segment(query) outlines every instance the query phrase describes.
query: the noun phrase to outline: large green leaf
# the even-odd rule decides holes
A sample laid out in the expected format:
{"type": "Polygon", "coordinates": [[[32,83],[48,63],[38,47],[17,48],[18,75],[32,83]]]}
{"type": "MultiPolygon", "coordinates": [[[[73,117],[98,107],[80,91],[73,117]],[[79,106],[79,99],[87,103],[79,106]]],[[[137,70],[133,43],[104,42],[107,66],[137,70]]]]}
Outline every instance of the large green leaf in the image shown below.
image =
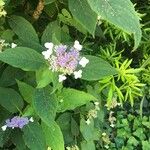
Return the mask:
{"type": "Polygon", "coordinates": [[[16,79],[20,80],[21,79],[25,76],[25,72],[20,69],[12,67],[13,66],[10,66],[6,67],[6,68],[3,72],[0,78],[0,86],[7,87],[15,84],[16,83],[16,79]]]}
{"type": "Polygon", "coordinates": [[[13,113],[14,113],[22,109],[23,107],[23,101],[21,97],[15,90],[8,88],[4,88],[0,87],[0,105],[1,105],[9,111],[13,113]]]}
{"type": "Polygon", "coordinates": [[[89,62],[86,67],[82,69],[83,71],[82,79],[89,80],[89,81],[92,80],[98,80],[111,75],[117,74],[117,72],[109,63],[102,59],[98,57],[87,55],[88,56],[84,56],[88,59],[89,59],[89,62]]]}
{"type": "Polygon", "coordinates": [[[44,134],[40,125],[36,123],[30,123],[30,124],[25,126],[23,129],[23,137],[25,142],[29,149],[34,150],[46,150],[46,142],[44,136],[44,134]]]}
{"type": "Polygon", "coordinates": [[[47,26],[43,33],[41,40],[41,41],[44,46],[44,43],[49,42],[55,42],[54,38],[53,40],[54,36],[56,36],[54,37],[58,39],[58,41],[61,41],[61,29],[59,25],[58,27],[58,22],[56,21],[52,22],[50,22],[47,26]]]}
{"type": "Polygon", "coordinates": [[[140,42],[141,38],[141,32],[139,20],[139,16],[138,18],[136,11],[135,13],[134,5],[133,5],[130,0],[87,0],[92,9],[100,16],[104,19],[113,24],[119,28],[130,34],[132,33],[134,34],[135,44],[134,48],[135,50],[138,46],[140,42]]]}
{"type": "Polygon", "coordinates": [[[34,50],[29,48],[23,47],[18,47],[11,49],[11,48],[4,51],[5,52],[0,53],[0,60],[11,65],[12,66],[19,68],[23,69],[21,70],[29,71],[33,71],[37,70],[42,67],[46,65],[46,62],[43,56],[38,53],[34,50]]]}
{"type": "Polygon", "coordinates": [[[15,146],[16,144],[16,150],[27,150],[27,148],[23,139],[22,132],[19,130],[13,130],[13,132],[11,134],[11,139],[14,144],[15,146]]]}
{"type": "Polygon", "coordinates": [[[94,35],[96,27],[97,19],[97,15],[90,7],[86,0],[69,0],[69,8],[71,12],[74,17],[87,31],[93,35],[94,35]]]}
{"type": "Polygon", "coordinates": [[[54,150],[64,150],[64,142],[62,133],[59,126],[58,126],[56,122],[52,122],[54,123],[47,125],[44,123],[42,123],[42,127],[45,134],[46,141],[47,145],[53,149],[54,150]]]}
{"type": "Polygon", "coordinates": [[[62,112],[66,110],[72,110],[79,106],[81,106],[91,101],[95,101],[96,99],[95,97],[88,93],[86,93],[82,91],[77,90],[68,88],[64,88],[61,93],[59,97],[60,101],[59,106],[59,110],[57,110],[62,112]]]}
{"type": "Polygon", "coordinates": [[[34,42],[39,43],[39,40],[35,30],[34,29],[30,22],[27,21],[27,20],[20,16],[11,16],[9,19],[9,24],[10,26],[13,30],[18,36],[22,41],[26,41],[26,42],[30,43],[34,42]]]}
{"type": "Polygon", "coordinates": [[[81,145],[82,150],[95,150],[95,145],[94,141],[83,141],[82,140],[81,145]]]}
{"type": "Polygon", "coordinates": [[[35,90],[33,87],[25,83],[18,80],[17,81],[18,87],[21,94],[26,102],[31,103],[32,103],[33,95],[33,94],[35,90]]]}
{"type": "Polygon", "coordinates": [[[49,83],[53,81],[53,74],[51,70],[47,67],[46,68],[42,68],[36,71],[36,76],[37,88],[41,88],[46,87],[49,83]]]}
{"type": "Polygon", "coordinates": [[[49,86],[41,89],[37,89],[34,94],[33,99],[33,105],[36,112],[43,121],[49,125],[50,124],[54,121],[56,115],[57,105],[57,101],[54,94],[51,94],[52,90],[49,86]]]}
{"type": "Polygon", "coordinates": [[[90,121],[90,125],[89,123],[88,125],[84,119],[81,119],[80,124],[80,130],[85,140],[88,141],[98,140],[99,138],[99,133],[98,129],[96,129],[94,125],[94,121],[91,117],[90,121]]]}
{"type": "Polygon", "coordinates": [[[63,134],[64,140],[66,145],[70,144],[68,143],[73,143],[74,141],[74,136],[71,131],[71,119],[72,113],[71,113],[68,111],[65,112],[59,115],[56,121],[60,128],[63,134]]]}

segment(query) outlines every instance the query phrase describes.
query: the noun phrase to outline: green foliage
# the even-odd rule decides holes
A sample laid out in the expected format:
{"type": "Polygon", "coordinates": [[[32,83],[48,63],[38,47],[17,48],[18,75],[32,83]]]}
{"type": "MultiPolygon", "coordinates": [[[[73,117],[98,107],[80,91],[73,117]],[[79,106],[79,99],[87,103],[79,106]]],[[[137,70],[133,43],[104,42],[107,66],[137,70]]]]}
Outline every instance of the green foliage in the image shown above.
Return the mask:
{"type": "Polygon", "coordinates": [[[0,105],[7,109],[8,111],[14,113],[20,111],[21,111],[21,110],[23,107],[23,100],[19,94],[14,90],[10,88],[6,88],[0,87],[0,105]]]}
{"type": "Polygon", "coordinates": [[[33,106],[36,112],[43,121],[48,125],[52,123],[53,123],[54,120],[56,115],[57,107],[57,102],[54,94],[51,94],[52,91],[50,87],[46,87],[42,89],[37,89],[34,94],[33,99],[33,106]]]}
{"type": "Polygon", "coordinates": [[[0,53],[0,60],[8,64],[9,64],[14,67],[21,68],[22,70],[29,71],[34,71],[40,69],[42,67],[46,66],[46,63],[43,57],[38,53],[34,50],[29,48],[23,47],[19,47],[12,49],[8,49],[6,50],[2,53],[0,53]]]}
{"type": "Polygon", "coordinates": [[[115,71],[115,68],[114,68],[108,63],[102,59],[94,56],[87,56],[85,57],[89,59],[89,63],[83,70],[83,75],[82,77],[83,79],[91,81],[92,80],[98,80],[103,78],[107,76],[114,75],[118,73],[116,69],[115,71]]]}
{"type": "Polygon", "coordinates": [[[91,101],[95,101],[97,99],[94,96],[88,93],[82,92],[84,91],[79,91],[74,89],[64,88],[60,94],[58,98],[59,102],[59,106],[58,111],[63,112],[67,110],[71,110],[75,109],[75,108],[83,105],[91,101]]]}
{"type": "Polygon", "coordinates": [[[113,150],[150,150],[150,144],[150,60],[150,29],[149,18],[150,6],[149,0],[142,1],[138,0],[99,0],[42,0],[31,1],[21,0],[17,1],[9,0],[0,0],[0,149],[7,150],[74,150],[104,150],[108,149],[113,150]],[[72,52],[79,53],[78,63],[75,69],[71,69],[74,65],[71,61],[76,60],[76,54],[70,55],[72,52]],[[61,58],[57,52],[62,50],[65,44],[68,48],[63,54],[61,58]],[[26,119],[18,123],[16,117],[26,119]],[[51,52],[52,42],[53,44],[52,53],[51,52]],[[67,59],[68,63],[64,63],[67,59]],[[66,66],[62,67],[63,63],[66,66]],[[16,119],[13,123],[14,118],[16,119]]]}
{"type": "Polygon", "coordinates": [[[25,143],[28,147],[29,148],[34,150],[38,149],[41,150],[46,149],[46,142],[44,136],[44,134],[40,125],[36,123],[32,123],[28,125],[23,129],[23,136],[25,143]]]}
{"type": "Polygon", "coordinates": [[[134,49],[136,49],[138,46],[140,42],[141,38],[141,32],[140,28],[139,17],[138,18],[136,11],[135,13],[134,7],[130,0],[125,1],[123,0],[119,1],[121,0],[116,1],[110,0],[98,0],[92,1],[88,0],[89,3],[92,9],[101,17],[106,20],[130,34],[133,33],[135,41],[135,45],[134,49]],[[134,21],[134,25],[133,23],[134,21]]]}
{"type": "Polygon", "coordinates": [[[85,29],[94,36],[97,20],[97,16],[95,12],[91,9],[86,0],[81,0],[83,1],[77,0],[69,0],[69,8],[72,14],[79,23],[82,24],[85,29]]]}
{"type": "Polygon", "coordinates": [[[51,124],[47,125],[43,123],[42,122],[42,126],[45,136],[47,145],[49,146],[54,150],[64,150],[64,142],[62,133],[59,126],[58,126],[56,122],[52,122],[54,123],[49,123],[51,124]],[[50,135],[52,136],[49,136],[50,135]]]}

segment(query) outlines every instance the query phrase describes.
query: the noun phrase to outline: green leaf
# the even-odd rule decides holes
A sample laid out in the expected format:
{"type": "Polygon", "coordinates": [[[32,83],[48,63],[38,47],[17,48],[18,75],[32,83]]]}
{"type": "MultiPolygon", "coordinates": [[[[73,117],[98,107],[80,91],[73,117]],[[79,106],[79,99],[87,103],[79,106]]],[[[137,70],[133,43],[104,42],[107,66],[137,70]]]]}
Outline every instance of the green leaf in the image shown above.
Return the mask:
{"type": "Polygon", "coordinates": [[[56,21],[54,22],[49,23],[44,31],[41,39],[41,42],[44,46],[44,43],[49,42],[53,42],[53,40],[54,36],[56,36],[54,37],[58,39],[58,41],[61,41],[61,30],[60,25],[59,27],[57,21],[56,21]]]}
{"type": "MultiPolygon", "coordinates": [[[[74,27],[80,32],[84,34],[87,34],[87,30],[74,18],[73,18],[69,12],[65,9],[62,9],[62,12],[59,14],[58,15],[60,21],[69,26],[73,26],[74,27]]],[[[62,35],[64,35],[63,33],[62,35]]]]}
{"type": "Polygon", "coordinates": [[[36,71],[36,76],[37,88],[41,88],[46,87],[49,83],[53,81],[53,74],[51,70],[47,67],[46,68],[42,68],[36,71]]]}
{"type": "Polygon", "coordinates": [[[7,87],[15,84],[16,83],[16,79],[20,80],[21,79],[24,77],[25,73],[25,72],[20,69],[9,66],[7,67],[6,68],[3,72],[0,78],[0,86],[7,87]]]}
{"type": "Polygon", "coordinates": [[[48,125],[47,125],[44,123],[42,123],[42,127],[45,135],[47,145],[53,149],[54,150],[64,150],[64,142],[62,133],[59,126],[58,126],[56,122],[54,122],[52,123],[48,125]]]}
{"type": "Polygon", "coordinates": [[[17,80],[18,87],[21,94],[26,102],[31,103],[33,98],[33,94],[35,90],[33,87],[21,81],[17,80]]]}
{"type": "Polygon", "coordinates": [[[56,121],[59,126],[60,127],[63,134],[65,143],[66,145],[70,143],[73,143],[74,141],[74,135],[72,135],[71,130],[71,123],[70,125],[71,121],[71,117],[72,113],[68,112],[63,112],[65,113],[60,114],[56,121]]]}
{"type": "Polygon", "coordinates": [[[80,130],[85,140],[88,141],[98,140],[99,138],[99,131],[94,127],[94,123],[93,119],[90,119],[90,124],[87,124],[84,119],[81,119],[80,124],[80,130]]]}
{"type": "Polygon", "coordinates": [[[95,101],[96,99],[95,97],[88,93],[82,92],[84,91],[79,91],[74,89],[64,88],[61,93],[59,99],[60,100],[59,107],[58,111],[59,111],[63,112],[67,110],[71,110],[75,109],[75,108],[83,105],[91,101],[95,101]]]}
{"type": "Polygon", "coordinates": [[[27,20],[20,16],[11,16],[9,19],[9,24],[10,26],[13,30],[18,36],[22,41],[26,41],[26,42],[30,43],[34,42],[39,43],[38,34],[37,36],[36,32],[30,22],[27,21],[27,20]]]}
{"type": "Polygon", "coordinates": [[[131,136],[128,140],[127,142],[130,146],[131,145],[137,146],[139,143],[138,139],[137,141],[135,137],[131,136]]]}
{"type": "Polygon", "coordinates": [[[32,106],[28,105],[27,105],[23,112],[23,115],[21,116],[27,116],[25,117],[30,116],[34,116],[35,114],[34,108],[32,106]]]}
{"type": "Polygon", "coordinates": [[[138,137],[141,141],[145,139],[146,137],[142,128],[138,127],[136,131],[132,133],[134,136],[138,137]]]}
{"type": "Polygon", "coordinates": [[[46,150],[46,142],[44,136],[44,134],[40,125],[36,123],[31,123],[27,125],[23,128],[23,134],[24,132],[23,137],[25,142],[29,149],[34,150],[46,150]]]}
{"type": "Polygon", "coordinates": [[[15,90],[8,88],[4,88],[0,87],[0,105],[1,105],[9,111],[13,113],[17,112],[23,108],[23,101],[21,97],[15,90]]]}
{"type": "Polygon", "coordinates": [[[44,5],[47,5],[52,3],[56,1],[57,0],[45,0],[44,3],[44,5]]]}
{"type": "Polygon", "coordinates": [[[96,13],[92,10],[86,0],[69,0],[69,8],[72,14],[77,21],[90,33],[94,36],[95,30],[96,29],[97,17],[96,13]]]}
{"type": "Polygon", "coordinates": [[[134,34],[135,44],[134,48],[135,50],[138,46],[141,40],[141,31],[140,27],[139,18],[136,13],[133,5],[130,0],[97,0],[91,1],[93,0],[87,0],[89,4],[93,10],[94,11],[100,16],[107,21],[113,24],[124,31],[130,34],[132,33],[134,34]]]}
{"type": "Polygon", "coordinates": [[[23,47],[18,47],[11,49],[11,48],[4,51],[5,52],[0,53],[0,59],[1,61],[11,65],[12,66],[19,68],[23,69],[21,70],[29,71],[33,71],[37,70],[42,67],[46,65],[46,62],[43,56],[38,53],[34,50],[29,48],[23,47]]]}
{"type": "Polygon", "coordinates": [[[16,144],[16,149],[19,150],[27,150],[27,148],[25,144],[23,139],[22,132],[19,131],[21,130],[13,130],[12,134],[11,135],[11,139],[14,144],[15,146],[16,144]]]}
{"type": "Polygon", "coordinates": [[[84,56],[88,59],[89,59],[89,63],[87,64],[85,68],[81,69],[83,70],[82,79],[88,80],[90,81],[94,80],[98,80],[108,76],[117,74],[117,72],[109,63],[102,59],[98,57],[88,55],[84,56]]]}
{"type": "Polygon", "coordinates": [[[73,117],[71,119],[71,130],[72,136],[73,134],[76,138],[79,134],[79,127],[77,123],[73,117]]]}
{"type": "Polygon", "coordinates": [[[54,121],[56,115],[57,105],[57,101],[54,94],[51,94],[52,90],[49,86],[41,89],[36,89],[36,90],[33,97],[33,106],[36,112],[39,116],[45,123],[49,125],[50,124],[54,121]]]}
{"type": "Polygon", "coordinates": [[[81,144],[81,149],[84,150],[95,150],[95,145],[93,141],[82,141],[81,144]]]}
{"type": "Polygon", "coordinates": [[[142,141],[142,150],[149,150],[150,148],[150,142],[148,141],[142,141]]]}

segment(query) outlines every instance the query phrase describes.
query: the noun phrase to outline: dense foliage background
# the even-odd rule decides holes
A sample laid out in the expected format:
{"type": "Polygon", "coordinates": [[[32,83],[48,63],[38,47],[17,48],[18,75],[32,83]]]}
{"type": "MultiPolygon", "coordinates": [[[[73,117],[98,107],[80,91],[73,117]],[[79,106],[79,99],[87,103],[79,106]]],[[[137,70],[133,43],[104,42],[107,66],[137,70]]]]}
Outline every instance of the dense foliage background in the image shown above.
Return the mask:
{"type": "Polygon", "coordinates": [[[5,150],[65,150],[99,150],[103,149],[118,150],[150,150],[150,0],[144,0],[108,0],[26,0],[0,0],[0,128],[0,149],[5,150]],[[48,68],[51,66],[41,53],[47,49],[43,46],[47,42],[51,42],[55,45],[62,44],[72,46],[77,39],[83,47],[79,54],[89,60],[85,68],[82,68],[82,77],[79,79],[75,79],[72,74],[65,74],[68,78],[64,81],[59,83],[60,70],[54,72],[48,68]],[[26,118],[26,124],[21,129],[17,126],[8,126],[8,120],[16,116],[20,116],[20,118],[26,118]]]}

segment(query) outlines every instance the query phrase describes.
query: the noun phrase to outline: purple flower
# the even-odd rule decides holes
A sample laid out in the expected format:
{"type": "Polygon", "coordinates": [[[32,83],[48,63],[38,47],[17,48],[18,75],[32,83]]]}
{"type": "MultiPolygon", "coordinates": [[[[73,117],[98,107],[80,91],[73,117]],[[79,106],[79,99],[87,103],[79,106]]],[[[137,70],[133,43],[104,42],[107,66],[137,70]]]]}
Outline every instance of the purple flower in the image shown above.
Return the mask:
{"type": "MultiPolygon", "coordinates": [[[[82,76],[82,70],[77,70],[78,65],[82,65],[80,66],[85,67],[89,61],[89,60],[84,57],[81,58],[80,55],[80,51],[82,50],[82,45],[77,40],[73,43],[75,44],[71,47],[70,47],[66,45],[61,44],[59,45],[55,45],[51,54],[48,50],[41,53],[44,55],[44,56],[47,61],[48,59],[49,65],[49,69],[53,71],[54,72],[59,72],[59,82],[66,80],[66,75],[69,75],[74,74],[75,79],[83,77],[82,76]]],[[[47,43],[46,46],[47,48],[47,43]]],[[[49,48],[49,45],[48,46],[49,48]]]]}
{"type": "Polygon", "coordinates": [[[67,46],[65,45],[58,45],[60,46],[55,46],[55,51],[56,55],[54,60],[53,61],[51,65],[52,65],[52,70],[58,71],[63,73],[65,74],[69,74],[73,73],[73,70],[74,72],[79,62],[79,50],[78,52],[75,48],[71,47],[72,48],[67,51],[67,46]]]}
{"type": "Polygon", "coordinates": [[[15,128],[20,128],[21,129],[31,121],[32,122],[33,122],[33,118],[32,117],[29,119],[26,117],[14,116],[16,117],[10,118],[12,119],[8,119],[4,122],[6,123],[2,128],[3,131],[5,131],[7,127],[14,129],[15,128]]]}

